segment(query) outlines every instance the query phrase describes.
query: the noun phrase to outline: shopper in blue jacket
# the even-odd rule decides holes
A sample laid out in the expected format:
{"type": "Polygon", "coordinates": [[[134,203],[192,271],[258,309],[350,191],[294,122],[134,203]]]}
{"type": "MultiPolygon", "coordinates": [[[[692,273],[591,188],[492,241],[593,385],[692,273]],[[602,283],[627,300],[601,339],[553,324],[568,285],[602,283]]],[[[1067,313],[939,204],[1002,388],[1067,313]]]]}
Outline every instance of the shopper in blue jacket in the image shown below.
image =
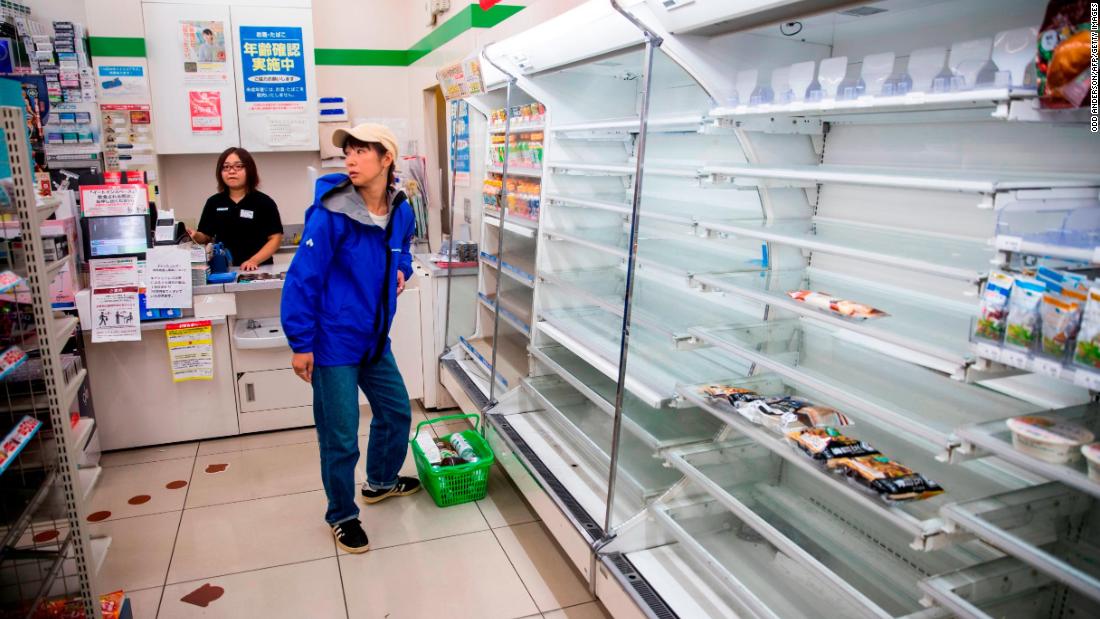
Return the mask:
{"type": "Polygon", "coordinates": [[[314,415],[320,446],[322,481],[329,501],[325,517],[340,547],[354,554],[368,550],[370,544],[358,518],[360,512],[355,500],[355,468],[358,460],[359,388],[366,394],[372,413],[366,468],[367,478],[361,490],[364,501],[371,504],[391,497],[411,494],[421,489],[418,479],[398,475],[406,457],[411,419],[410,399],[390,348],[389,334],[399,296],[412,273],[410,243],[415,227],[414,214],[403,193],[394,189],[394,168],[398,152],[394,136],[385,126],[369,123],[333,133],[333,143],[345,152],[347,174],[331,174],[317,179],[314,202],[306,213],[302,240],[285,279],[281,308],[282,324],[293,353],[292,365],[296,374],[314,387],[314,415]]]}

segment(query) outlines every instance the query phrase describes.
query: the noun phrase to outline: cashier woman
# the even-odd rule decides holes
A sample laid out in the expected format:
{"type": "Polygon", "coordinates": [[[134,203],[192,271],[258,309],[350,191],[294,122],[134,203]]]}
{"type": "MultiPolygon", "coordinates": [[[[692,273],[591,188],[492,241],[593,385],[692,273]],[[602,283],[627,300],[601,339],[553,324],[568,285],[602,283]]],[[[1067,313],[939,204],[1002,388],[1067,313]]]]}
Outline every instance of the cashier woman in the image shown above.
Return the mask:
{"type": "Polygon", "coordinates": [[[283,231],[277,205],[270,197],[257,189],[259,178],[255,161],[248,151],[242,148],[230,147],[219,156],[216,169],[218,192],[210,197],[205,204],[197,230],[187,230],[197,243],[221,242],[227,247],[233,259],[233,263],[243,271],[253,271],[262,265],[272,264],[272,257],[280,247],[283,231]]]}

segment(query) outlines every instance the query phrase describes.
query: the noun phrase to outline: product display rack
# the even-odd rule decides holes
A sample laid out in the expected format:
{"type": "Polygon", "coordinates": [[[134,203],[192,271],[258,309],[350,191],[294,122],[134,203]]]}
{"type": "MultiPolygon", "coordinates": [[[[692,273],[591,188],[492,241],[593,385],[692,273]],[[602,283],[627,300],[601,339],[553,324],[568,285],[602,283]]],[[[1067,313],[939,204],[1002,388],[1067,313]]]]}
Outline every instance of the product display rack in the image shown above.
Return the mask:
{"type": "Polygon", "coordinates": [[[32,616],[45,600],[65,597],[81,600],[85,617],[101,617],[95,589],[96,574],[105,558],[111,539],[90,537],[85,518],[85,503],[102,469],[86,463],[85,449],[95,430],[94,419],[72,413],[88,372],[80,364],[62,363],[62,352],[78,326],[77,318],[54,312],[50,305],[49,287],[58,266],[44,261],[39,226],[60,205],[57,199],[36,200],[23,110],[18,107],[0,107],[7,153],[13,183],[9,192],[25,250],[22,262],[5,266],[22,279],[12,292],[12,304],[33,314],[33,329],[20,336],[17,326],[10,336],[13,346],[38,357],[24,361],[41,367],[40,377],[35,371],[12,375],[0,384],[6,393],[7,414],[1,417],[6,427],[15,427],[22,419],[37,427],[23,448],[9,455],[0,474],[3,543],[0,547],[0,606],[14,616],[32,616]]]}
{"type": "Polygon", "coordinates": [[[535,262],[540,217],[542,141],[545,114],[534,99],[511,82],[470,99],[471,106],[488,116],[485,145],[486,157],[482,194],[479,265],[478,309],[475,334],[460,337],[459,345],[444,362],[447,372],[444,383],[465,395],[459,401],[480,409],[508,390],[516,388],[529,371],[527,347],[531,336],[536,271],[535,262]]]}
{"type": "Polygon", "coordinates": [[[872,4],[882,10],[845,12],[844,3],[790,2],[763,17],[753,3],[698,2],[668,9],[649,2],[626,2],[629,18],[595,1],[485,50],[550,110],[544,202],[537,251],[530,372],[488,412],[489,434],[500,459],[610,610],[629,599],[648,616],[820,616],[824,607],[841,616],[1080,616],[1100,613],[1100,574],[1090,556],[1099,530],[1096,487],[1080,464],[1050,466],[1014,449],[1003,420],[1019,414],[1049,414],[1096,426],[1096,409],[1085,389],[1059,394],[1076,406],[1047,413],[1041,379],[1024,381],[984,366],[969,339],[980,284],[1005,248],[993,244],[1001,212],[1029,199],[1066,203],[1098,194],[1100,151],[1089,140],[1081,111],[1044,111],[1022,79],[1043,7],[1031,2],[899,0],[872,4]],[[943,495],[892,504],[810,459],[783,436],[703,392],[716,382],[843,410],[854,424],[841,430],[943,485],[943,495]],[[757,100],[760,92],[786,83],[785,71],[808,61],[815,72],[846,65],[848,84],[872,78],[860,60],[889,50],[894,80],[911,57],[936,57],[962,87],[933,93],[916,78],[908,95],[784,103],[757,100]],[[822,312],[787,296],[794,289],[822,291],[880,308],[889,315],[864,322],[822,312]],[[964,57],[983,44],[999,85],[967,87],[964,57]],[[777,24],[793,20],[803,29],[800,37],[782,38],[777,24]],[[631,198],[641,168],[640,202],[631,198]],[[909,25],[920,15],[919,36],[909,25]]]}

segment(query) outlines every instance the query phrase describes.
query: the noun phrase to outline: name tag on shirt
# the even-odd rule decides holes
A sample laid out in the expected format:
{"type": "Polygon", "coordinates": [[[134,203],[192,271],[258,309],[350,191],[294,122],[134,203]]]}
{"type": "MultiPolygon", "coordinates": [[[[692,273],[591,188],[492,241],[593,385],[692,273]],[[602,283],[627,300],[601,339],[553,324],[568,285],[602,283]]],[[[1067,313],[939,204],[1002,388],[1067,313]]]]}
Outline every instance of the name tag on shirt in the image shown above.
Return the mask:
{"type": "Polygon", "coordinates": [[[251,210],[247,210],[243,209],[240,212],[240,217],[247,219],[253,219],[255,213],[251,210]]]}
{"type": "Polygon", "coordinates": [[[219,212],[225,212],[229,210],[229,207],[220,207],[216,209],[219,212]]]}

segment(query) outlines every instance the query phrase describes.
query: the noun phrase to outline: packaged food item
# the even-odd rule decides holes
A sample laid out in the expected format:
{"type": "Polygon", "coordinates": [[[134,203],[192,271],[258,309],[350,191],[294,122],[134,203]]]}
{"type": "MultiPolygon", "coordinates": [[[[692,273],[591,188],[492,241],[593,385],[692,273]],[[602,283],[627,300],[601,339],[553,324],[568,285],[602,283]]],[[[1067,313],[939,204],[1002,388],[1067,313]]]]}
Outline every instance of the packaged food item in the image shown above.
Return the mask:
{"type": "Polygon", "coordinates": [[[1081,458],[1080,446],[1094,441],[1094,434],[1080,425],[1040,416],[1021,416],[1009,419],[1005,422],[1013,436],[1013,445],[1017,450],[1044,461],[1059,464],[1071,463],[1081,458]]]}
{"type": "Polygon", "coordinates": [[[1040,312],[1041,322],[1041,354],[1058,359],[1064,359],[1070,347],[1070,343],[1077,333],[1080,321],[1084,296],[1080,293],[1072,290],[1065,290],[1062,296],[1047,294],[1043,296],[1040,312]]]}
{"type": "Polygon", "coordinates": [[[1043,295],[1046,291],[1046,285],[1036,280],[1021,278],[1016,278],[1008,304],[1008,312],[1006,323],[1005,345],[1026,350],[1032,350],[1037,342],[1040,325],[1040,306],[1043,295]]]}
{"type": "Polygon", "coordinates": [[[877,309],[861,303],[837,298],[827,293],[804,290],[787,291],[788,296],[797,301],[803,302],[815,308],[842,316],[862,320],[889,316],[886,312],[877,309]]]}
{"type": "Polygon", "coordinates": [[[883,455],[877,454],[861,457],[836,459],[829,462],[828,466],[864,487],[873,491],[886,500],[894,502],[925,499],[944,493],[943,489],[938,483],[883,455]]]}
{"type": "Polygon", "coordinates": [[[1100,369],[1100,288],[1091,288],[1088,292],[1087,298],[1082,317],[1080,328],[1077,335],[1074,357],[1074,362],[1078,365],[1093,369],[1100,369]]]}
{"type": "Polygon", "coordinates": [[[459,457],[467,463],[474,463],[479,461],[479,459],[470,443],[464,438],[461,432],[455,432],[450,437],[450,443],[459,457]]]}
{"type": "Polygon", "coordinates": [[[441,459],[441,453],[434,440],[428,434],[417,434],[416,441],[420,447],[429,463],[433,466],[439,466],[441,459]]]}
{"type": "Polygon", "coordinates": [[[1050,0],[1039,34],[1036,64],[1037,81],[1041,106],[1045,108],[1080,107],[1086,99],[1090,90],[1089,69],[1091,60],[1090,37],[1090,3],[1083,0],[1050,0]]]}
{"type": "Polygon", "coordinates": [[[805,453],[815,460],[826,461],[836,458],[853,458],[880,453],[865,442],[845,436],[833,427],[816,427],[788,432],[787,437],[793,442],[805,453]]]}
{"type": "Polygon", "coordinates": [[[998,272],[992,272],[984,287],[979,310],[979,316],[975,331],[975,336],[997,342],[1003,341],[1008,310],[1007,309],[1014,279],[1006,274],[998,272]]]}
{"type": "Polygon", "coordinates": [[[777,430],[786,431],[802,427],[833,426],[850,425],[850,420],[839,411],[830,407],[815,405],[803,399],[791,397],[759,399],[743,403],[737,410],[755,422],[777,430]]]}
{"type": "Polygon", "coordinates": [[[711,385],[704,388],[704,392],[710,397],[716,399],[725,400],[736,407],[740,403],[752,401],[766,397],[751,390],[725,385],[711,385]]]}
{"type": "Polygon", "coordinates": [[[1100,442],[1087,445],[1081,446],[1081,452],[1087,462],[1089,480],[1100,482],[1100,442]]]}

